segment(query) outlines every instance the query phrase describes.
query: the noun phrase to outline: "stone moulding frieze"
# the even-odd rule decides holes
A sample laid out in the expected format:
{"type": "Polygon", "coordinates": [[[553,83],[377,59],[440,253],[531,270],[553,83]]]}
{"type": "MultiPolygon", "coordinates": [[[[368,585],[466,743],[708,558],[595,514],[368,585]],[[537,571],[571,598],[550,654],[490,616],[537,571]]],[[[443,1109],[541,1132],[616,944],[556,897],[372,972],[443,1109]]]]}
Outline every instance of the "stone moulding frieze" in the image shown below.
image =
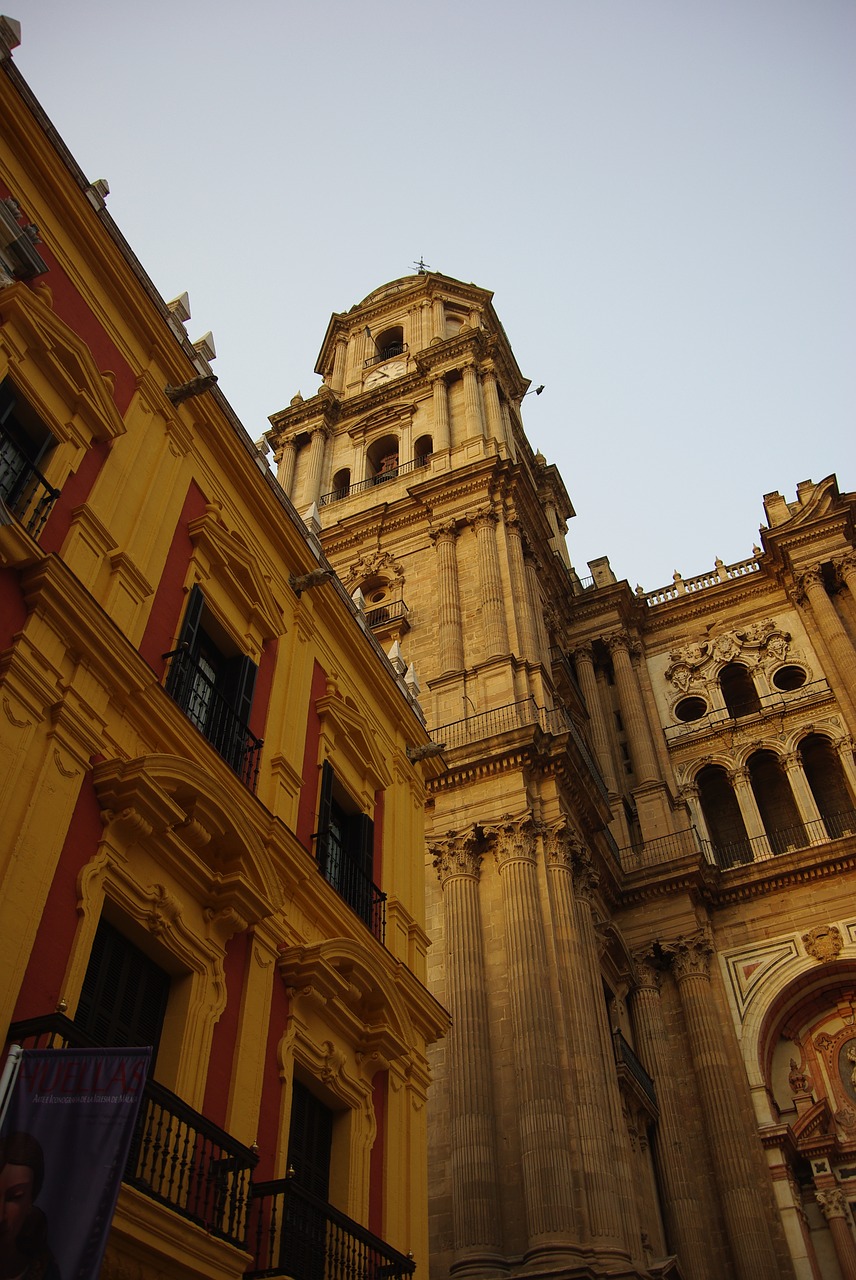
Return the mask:
{"type": "Polygon", "coordinates": [[[750,1004],[772,976],[791,962],[800,958],[796,939],[792,937],[773,941],[766,941],[721,954],[720,960],[725,986],[739,1021],[743,1021],[750,1004]]]}

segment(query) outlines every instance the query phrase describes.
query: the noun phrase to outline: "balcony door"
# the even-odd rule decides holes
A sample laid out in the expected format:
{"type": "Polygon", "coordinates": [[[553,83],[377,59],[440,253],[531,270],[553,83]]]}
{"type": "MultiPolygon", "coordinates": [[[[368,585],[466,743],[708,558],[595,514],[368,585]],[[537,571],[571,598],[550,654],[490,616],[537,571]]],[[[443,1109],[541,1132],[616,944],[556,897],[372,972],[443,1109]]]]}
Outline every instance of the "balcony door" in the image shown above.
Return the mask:
{"type": "Polygon", "coordinates": [[[294,1079],[293,1086],[290,1131],[287,1159],[293,1191],[285,1200],[280,1263],[281,1270],[296,1280],[325,1280],[328,1224],[326,1206],[328,1201],[332,1144],[333,1112],[298,1081],[294,1079]]]}

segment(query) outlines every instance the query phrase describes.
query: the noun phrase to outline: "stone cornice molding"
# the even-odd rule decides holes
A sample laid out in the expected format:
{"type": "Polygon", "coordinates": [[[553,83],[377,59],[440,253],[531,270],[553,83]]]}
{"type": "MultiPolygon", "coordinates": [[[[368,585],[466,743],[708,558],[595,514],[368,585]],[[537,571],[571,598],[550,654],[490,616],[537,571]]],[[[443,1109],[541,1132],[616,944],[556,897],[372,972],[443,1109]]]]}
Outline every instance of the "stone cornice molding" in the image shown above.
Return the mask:
{"type": "Polygon", "coordinates": [[[479,878],[482,855],[477,849],[477,843],[474,829],[458,833],[449,832],[445,837],[430,841],[428,847],[440,882],[444,887],[451,879],[461,877],[475,880],[479,878]]]}
{"type": "Polygon", "coordinates": [[[693,934],[682,936],[663,946],[664,953],[670,957],[674,974],[679,983],[691,977],[703,977],[709,979],[711,959],[715,951],[709,929],[703,928],[693,934]]]}
{"type": "Polygon", "coordinates": [[[485,834],[492,838],[498,869],[502,872],[514,862],[526,862],[534,865],[537,857],[537,828],[530,813],[516,816],[504,815],[496,825],[485,828],[485,834]]]}

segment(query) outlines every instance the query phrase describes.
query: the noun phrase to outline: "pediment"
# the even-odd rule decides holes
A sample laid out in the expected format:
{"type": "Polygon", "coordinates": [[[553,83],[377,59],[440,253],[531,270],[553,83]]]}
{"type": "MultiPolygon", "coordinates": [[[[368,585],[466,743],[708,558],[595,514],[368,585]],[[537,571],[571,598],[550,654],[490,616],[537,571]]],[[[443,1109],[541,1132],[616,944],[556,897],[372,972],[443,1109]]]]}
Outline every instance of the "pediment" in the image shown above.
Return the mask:
{"type": "Polygon", "coordinates": [[[73,439],[85,448],[95,441],[107,441],[122,435],[126,428],[113,398],[109,380],[98,367],[89,347],[54,311],[38,291],[19,283],[0,291],[0,345],[13,360],[15,383],[58,440],[73,439]],[[63,407],[63,413],[56,411],[57,400],[63,407]],[[80,425],[85,430],[85,438],[80,438],[80,425]],[[69,410],[73,416],[69,423],[69,410]]]}
{"type": "Polygon", "coordinates": [[[272,858],[254,819],[257,808],[236,779],[235,787],[225,793],[202,767],[187,759],[165,754],[154,754],[131,760],[114,759],[99,764],[94,771],[94,785],[106,824],[116,820],[123,829],[134,833],[134,843],[150,844],[179,881],[214,910],[232,909],[249,923],[265,918],[284,904],[283,890],[272,858]]]}
{"type": "Polygon", "coordinates": [[[237,605],[241,613],[255,624],[264,639],[273,638],[283,633],[283,619],[278,604],[257,558],[236,532],[230,532],[222,521],[216,508],[209,506],[204,515],[189,523],[188,530],[194,547],[203,551],[210,565],[237,605]]]}
{"type": "Polygon", "coordinates": [[[315,702],[323,731],[326,722],[332,728],[336,743],[337,754],[341,753],[349,760],[353,768],[367,781],[369,791],[385,789],[391,785],[392,775],[374,734],[367,723],[365,716],[341,697],[334,694],[328,694],[315,702]]]}

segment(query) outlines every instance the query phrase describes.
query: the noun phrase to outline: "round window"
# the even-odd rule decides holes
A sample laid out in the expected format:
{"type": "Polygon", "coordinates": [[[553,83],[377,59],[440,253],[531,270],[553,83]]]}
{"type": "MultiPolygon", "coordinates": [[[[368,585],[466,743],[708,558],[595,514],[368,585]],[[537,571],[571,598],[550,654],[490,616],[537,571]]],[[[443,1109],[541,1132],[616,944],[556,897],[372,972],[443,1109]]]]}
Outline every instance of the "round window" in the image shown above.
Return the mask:
{"type": "Polygon", "coordinates": [[[788,665],[779,669],[773,676],[773,686],[782,691],[792,691],[800,688],[806,683],[806,672],[800,667],[793,665],[788,665]]]}
{"type": "Polygon", "coordinates": [[[371,597],[371,603],[380,603],[385,599],[386,593],[385,591],[378,591],[373,593],[371,597]]]}
{"type": "Polygon", "coordinates": [[[677,719],[683,722],[690,722],[697,721],[707,713],[707,703],[703,698],[696,696],[690,696],[679,701],[674,708],[674,713],[677,719]]]}

